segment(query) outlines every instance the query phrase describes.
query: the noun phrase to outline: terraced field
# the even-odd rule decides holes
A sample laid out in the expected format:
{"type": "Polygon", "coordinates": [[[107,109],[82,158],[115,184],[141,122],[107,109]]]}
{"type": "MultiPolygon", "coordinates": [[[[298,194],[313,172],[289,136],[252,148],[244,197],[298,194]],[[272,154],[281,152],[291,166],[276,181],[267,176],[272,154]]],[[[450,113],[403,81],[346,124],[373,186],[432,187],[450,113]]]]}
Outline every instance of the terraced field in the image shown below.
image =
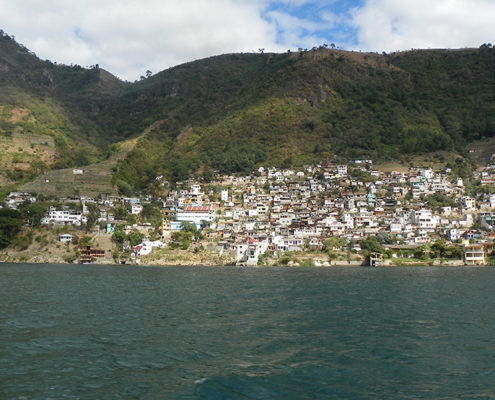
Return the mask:
{"type": "Polygon", "coordinates": [[[41,172],[42,169],[53,162],[55,155],[55,148],[53,136],[33,133],[27,133],[17,129],[7,134],[0,134],[0,186],[11,182],[16,179],[16,176],[25,172],[41,172]]]}
{"type": "Polygon", "coordinates": [[[64,196],[81,195],[94,197],[101,193],[115,194],[115,190],[112,186],[112,170],[117,164],[119,160],[125,158],[127,154],[131,151],[138,139],[137,138],[122,143],[118,151],[111,155],[108,159],[96,164],[84,167],[78,168],[84,172],[81,174],[75,173],[76,169],[72,168],[57,170],[53,170],[45,173],[33,181],[23,185],[18,189],[21,191],[49,195],[64,196]]]}
{"type": "Polygon", "coordinates": [[[77,195],[94,197],[102,193],[115,194],[116,192],[112,185],[112,178],[113,168],[117,166],[118,161],[124,159],[134,147],[140,138],[144,137],[155,125],[154,123],[138,137],[116,144],[117,150],[108,159],[98,163],[79,168],[70,168],[50,171],[43,174],[33,181],[19,187],[19,191],[49,195],[53,195],[59,197],[77,195]],[[77,170],[83,170],[82,174],[74,172],[77,170]]]}

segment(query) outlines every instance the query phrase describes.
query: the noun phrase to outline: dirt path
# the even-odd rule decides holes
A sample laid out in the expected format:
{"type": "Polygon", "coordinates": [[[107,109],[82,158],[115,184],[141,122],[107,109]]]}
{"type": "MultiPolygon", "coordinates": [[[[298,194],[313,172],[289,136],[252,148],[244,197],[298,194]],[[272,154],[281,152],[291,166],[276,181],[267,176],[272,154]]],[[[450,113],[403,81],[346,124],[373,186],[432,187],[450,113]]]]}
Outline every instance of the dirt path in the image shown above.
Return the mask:
{"type": "Polygon", "coordinates": [[[105,250],[105,257],[100,261],[107,263],[113,261],[113,252],[114,244],[112,240],[112,233],[100,232],[94,235],[92,242],[94,248],[98,249],[105,250]]]}

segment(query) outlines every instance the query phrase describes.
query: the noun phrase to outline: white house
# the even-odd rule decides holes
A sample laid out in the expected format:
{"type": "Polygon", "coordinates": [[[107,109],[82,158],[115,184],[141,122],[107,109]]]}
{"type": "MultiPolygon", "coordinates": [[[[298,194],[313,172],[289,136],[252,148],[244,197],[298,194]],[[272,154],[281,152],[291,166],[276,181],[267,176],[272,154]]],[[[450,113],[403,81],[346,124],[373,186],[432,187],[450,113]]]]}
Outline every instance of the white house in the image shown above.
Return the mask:
{"type": "Polygon", "coordinates": [[[131,205],[131,214],[137,215],[140,214],[143,208],[143,206],[142,205],[138,203],[135,203],[131,205]]]}
{"type": "Polygon", "coordinates": [[[80,225],[87,222],[87,218],[79,211],[69,210],[58,210],[54,207],[50,207],[50,208],[45,215],[41,220],[41,224],[71,224],[79,226],[80,225]]]}
{"type": "Polygon", "coordinates": [[[430,168],[425,168],[420,170],[421,175],[428,179],[428,180],[433,178],[434,174],[432,169],[430,168]]]}
{"type": "Polygon", "coordinates": [[[249,266],[253,266],[257,265],[259,256],[266,252],[268,248],[268,239],[258,241],[250,237],[246,243],[241,243],[236,246],[236,264],[244,264],[249,266]]]}
{"type": "Polygon", "coordinates": [[[397,223],[395,222],[390,224],[390,228],[389,229],[391,233],[396,233],[394,234],[401,233],[403,230],[403,226],[401,223],[397,223]]]}
{"type": "Polygon", "coordinates": [[[475,199],[471,197],[467,196],[463,196],[461,200],[462,200],[463,209],[466,211],[474,211],[476,208],[475,203],[475,199]]]}
{"type": "Polygon", "coordinates": [[[141,257],[139,256],[144,256],[150,254],[152,251],[153,247],[162,248],[163,248],[164,244],[162,241],[151,241],[145,240],[140,244],[134,247],[133,249],[136,256],[141,257]]]}
{"type": "Polygon", "coordinates": [[[439,217],[432,214],[432,211],[428,209],[423,209],[412,212],[410,215],[411,217],[411,222],[416,225],[423,230],[434,231],[439,222],[439,217]]]}
{"type": "Polygon", "coordinates": [[[222,189],[221,192],[221,201],[226,202],[228,202],[228,190],[226,189],[222,189]]]}
{"type": "Polygon", "coordinates": [[[61,234],[59,237],[59,241],[62,242],[71,242],[72,240],[72,235],[70,234],[61,234]]]}
{"type": "Polygon", "coordinates": [[[454,241],[458,240],[463,232],[458,229],[454,228],[453,228],[448,231],[448,238],[450,241],[454,241]]]}
{"type": "Polygon", "coordinates": [[[214,212],[211,204],[205,204],[201,205],[186,205],[181,209],[177,209],[175,217],[177,221],[184,221],[196,224],[201,224],[202,221],[211,222],[214,220],[214,212]]]}
{"type": "Polygon", "coordinates": [[[284,251],[297,251],[301,250],[304,245],[304,239],[302,238],[295,237],[279,236],[275,236],[272,240],[277,250],[284,251]]]}

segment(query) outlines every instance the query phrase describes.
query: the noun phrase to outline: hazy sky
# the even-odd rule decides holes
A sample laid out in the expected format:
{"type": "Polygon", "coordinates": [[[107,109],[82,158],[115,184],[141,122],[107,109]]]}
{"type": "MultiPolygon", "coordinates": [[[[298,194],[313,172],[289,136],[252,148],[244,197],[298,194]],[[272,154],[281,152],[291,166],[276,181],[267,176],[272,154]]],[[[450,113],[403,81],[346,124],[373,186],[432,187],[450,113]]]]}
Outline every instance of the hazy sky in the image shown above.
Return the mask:
{"type": "Polygon", "coordinates": [[[258,51],[261,47],[268,51],[285,51],[333,43],[344,49],[382,52],[419,48],[449,48],[476,47],[485,42],[495,42],[495,0],[277,0],[43,0],[0,0],[0,28],[33,51],[41,58],[68,64],[91,65],[96,63],[123,79],[136,80],[148,69],[155,73],[172,66],[189,61],[223,53],[258,51]]]}

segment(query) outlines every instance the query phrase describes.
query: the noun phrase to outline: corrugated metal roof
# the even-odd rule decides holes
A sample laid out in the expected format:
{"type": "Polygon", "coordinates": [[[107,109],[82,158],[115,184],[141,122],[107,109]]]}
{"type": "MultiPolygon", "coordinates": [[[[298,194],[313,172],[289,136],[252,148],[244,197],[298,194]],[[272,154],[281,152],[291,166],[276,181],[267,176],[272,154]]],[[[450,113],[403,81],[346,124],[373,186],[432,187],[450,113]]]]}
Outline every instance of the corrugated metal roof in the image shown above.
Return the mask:
{"type": "Polygon", "coordinates": [[[202,205],[203,206],[184,206],[182,210],[184,212],[209,212],[211,209],[211,207],[202,205]]]}

